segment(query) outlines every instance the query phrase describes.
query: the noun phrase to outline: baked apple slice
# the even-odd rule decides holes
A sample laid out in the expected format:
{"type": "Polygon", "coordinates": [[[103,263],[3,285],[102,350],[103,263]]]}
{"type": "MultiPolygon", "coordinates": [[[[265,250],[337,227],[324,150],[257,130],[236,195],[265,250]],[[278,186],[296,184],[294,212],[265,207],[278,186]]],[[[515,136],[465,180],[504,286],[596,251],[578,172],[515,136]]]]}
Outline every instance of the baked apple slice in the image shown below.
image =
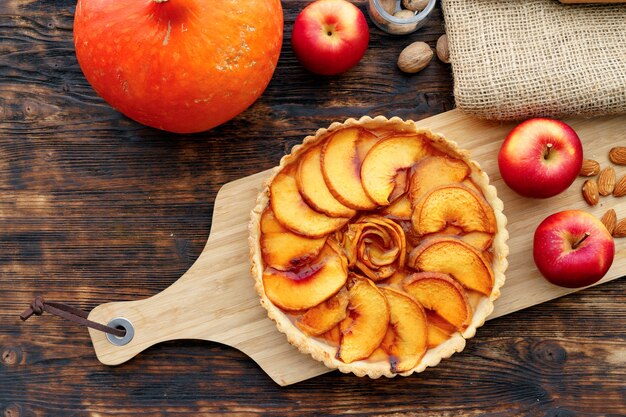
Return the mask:
{"type": "Polygon", "coordinates": [[[289,232],[289,230],[282,226],[277,220],[274,214],[269,206],[263,210],[260,221],[260,228],[262,234],[281,233],[289,232]]]}
{"type": "Polygon", "coordinates": [[[431,156],[424,159],[413,167],[409,183],[409,198],[414,205],[425,194],[429,191],[442,185],[446,185],[461,182],[470,174],[470,170],[467,164],[460,160],[452,158],[445,156],[431,156]]]}
{"type": "Polygon", "coordinates": [[[476,231],[490,233],[496,233],[496,222],[493,210],[483,198],[475,192],[464,186],[456,184],[440,186],[426,193],[415,205],[411,220],[415,232],[419,235],[423,235],[440,232],[449,226],[454,226],[467,233],[476,231]]]}
{"type": "Polygon", "coordinates": [[[408,190],[409,178],[409,169],[405,169],[397,172],[397,174],[394,178],[394,187],[390,194],[388,199],[391,204],[400,198],[405,195],[408,190]]]}
{"type": "Polygon", "coordinates": [[[335,198],[327,187],[321,168],[321,146],[316,146],[301,156],[296,176],[297,185],[300,192],[305,201],[315,210],[323,213],[331,217],[335,217],[352,218],[356,213],[356,211],[344,205],[335,198]]]}
{"type": "Polygon", "coordinates": [[[493,287],[494,277],[492,269],[480,252],[470,245],[456,238],[450,237],[435,237],[426,240],[410,252],[407,265],[419,271],[444,273],[450,275],[466,288],[476,291],[486,296],[490,295],[493,287]]]}
{"type": "Polygon", "coordinates": [[[411,275],[404,279],[402,284],[405,291],[416,299],[424,308],[433,311],[448,322],[454,326],[456,330],[461,331],[465,330],[471,321],[472,311],[465,290],[453,279],[449,276],[445,274],[434,272],[419,272],[411,275]]]}
{"type": "Polygon", "coordinates": [[[402,289],[402,281],[411,274],[408,270],[404,269],[399,269],[394,272],[392,276],[382,282],[386,285],[393,287],[397,289],[402,289]]]}
{"type": "Polygon", "coordinates": [[[360,169],[363,160],[374,144],[380,139],[371,132],[358,128],[347,128],[338,131],[328,138],[323,146],[321,154],[321,165],[324,179],[332,195],[344,205],[357,210],[373,210],[378,206],[368,197],[363,188],[361,181],[360,169]]]}
{"type": "Polygon", "coordinates": [[[428,329],[428,349],[434,348],[446,341],[450,338],[451,334],[446,332],[442,329],[436,326],[429,324],[428,329]]]}
{"type": "Polygon", "coordinates": [[[449,225],[444,229],[436,233],[430,235],[426,238],[452,236],[457,237],[480,251],[486,250],[490,248],[495,234],[483,232],[471,232],[463,234],[463,230],[455,226],[449,225]]]}
{"type": "Polygon", "coordinates": [[[426,352],[428,341],[428,323],[424,309],[415,301],[404,293],[389,287],[382,287],[381,290],[387,299],[390,311],[390,325],[388,329],[392,330],[394,336],[391,342],[384,340],[382,347],[388,354],[391,366],[391,372],[398,373],[407,371],[415,367],[426,352]]]}
{"type": "Polygon", "coordinates": [[[385,206],[390,203],[389,198],[396,186],[398,174],[412,166],[428,154],[428,148],[423,139],[418,135],[399,135],[385,138],[376,143],[371,149],[363,161],[360,174],[363,188],[368,196],[379,206],[385,206]]]}
{"type": "Polygon", "coordinates": [[[333,346],[338,346],[340,342],[341,338],[341,333],[339,325],[337,325],[333,327],[333,328],[319,336],[323,339],[329,344],[333,346]]]}
{"type": "Polygon", "coordinates": [[[490,250],[486,250],[482,252],[481,252],[483,257],[489,264],[493,264],[494,259],[494,255],[492,251],[490,250]]]}
{"type": "Polygon", "coordinates": [[[471,190],[475,192],[479,195],[482,195],[482,191],[479,188],[471,179],[467,178],[460,183],[460,184],[465,186],[471,190]]]}
{"type": "Polygon", "coordinates": [[[285,227],[294,232],[308,237],[317,238],[324,236],[344,226],[350,220],[346,218],[334,218],[318,212],[312,209],[303,199],[298,189],[295,177],[295,169],[294,165],[289,165],[276,175],[270,186],[270,202],[272,210],[277,220],[285,227]]]}
{"type": "Polygon", "coordinates": [[[313,336],[318,336],[329,331],[335,327],[346,318],[349,299],[347,289],[344,287],[334,296],[322,303],[306,311],[296,322],[297,327],[306,333],[313,336]]]}
{"type": "Polygon", "coordinates": [[[293,311],[305,310],[324,302],[338,292],[346,283],[348,272],[347,261],[341,250],[329,240],[322,250],[318,259],[315,263],[298,270],[288,271],[281,271],[267,266],[263,274],[263,285],[267,296],[273,304],[284,310],[293,311]]]}
{"type": "Polygon", "coordinates": [[[428,322],[428,349],[433,348],[450,339],[451,335],[457,331],[456,328],[435,313],[431,310],[426,310],[426,314],[428,322]]]}
{"type": "Polygon", "coordinates": [[[368,358],[381,343],[386,333],[389,323],[390,312],[386,298],[371,280],[354,278],[349,293],[349,303],[347,317],[340,323],[341,337],[340,345],[337,352],[336,357],[345,363],[349,363],[359,360],[368,358]]]}
{"type": "Polygon", "coordinates": [[[308,238],[291,232],[279,223],[270,209],[266,208],[261,217],[261,232],[260,243],[262,256],[265,264],[279,270],[289,270],[305,264],[314,259],[318,256],[326,241],[327,237],[317,238],[308,238]]]}
{"type": "Polygon", "coordinates": [[[390,205],[385,207],[379,212],[383,215],[392,219],[399,220],[407,221],[411,219],[412,209],[410,201],[407,194],[405,194],[391,203],[390,205]]]}
{"type": "Polygon", "coordinates": [[[471,232],[461,236],[460,235],[460,239],[474,247],[480,251],[486,250],[491,246],[493,241],[494,235],[490,233],[480,232],[471,232]]]}

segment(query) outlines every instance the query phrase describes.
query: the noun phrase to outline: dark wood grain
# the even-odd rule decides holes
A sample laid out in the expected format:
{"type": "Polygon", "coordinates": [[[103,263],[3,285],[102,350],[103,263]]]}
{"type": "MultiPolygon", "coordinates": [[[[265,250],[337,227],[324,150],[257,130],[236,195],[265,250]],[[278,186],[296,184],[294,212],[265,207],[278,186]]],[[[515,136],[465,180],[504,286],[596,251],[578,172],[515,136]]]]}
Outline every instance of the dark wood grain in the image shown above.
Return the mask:
{"type": "Polygon", "coordinates": [[[397,54],[409,42],[423,39],[433,46],[444,28],[440,11],[415,35],[394,38],[372,29],[370,48],[361,64],[345,75],[327,78],[310,75],[299,66],[289,46],[291,26],[306,1],[285,1],[285,43],[275,76],[262,98],[236,119],[207,133],[179,136],[143,127],[121,116],[94,94],[77,65],[72,42],[73,1],[4,0],[0,2],[0,411],[6,416],[194,415],[234,412],[243,415],[328,415],[349,414],[438,416],[626,416],[626,281],[619,280],[487,323],[462,353],[417,376],[374,381],[334,372],[284,389],[277,386],[250,360],[241,353],[213,342],[183,341],[160,344],[120,367],[105,367],[96,360],[86,330],[47,315],[20,324],[18,315],[37,293],[89,310],[102,302],[143,298],[164,289],[186,271],[201,251],[208,235],[214,198],[221,184],[274,166],[287,149],[318,128],[351,116],[384,114],[419,119],[453,108],[451,68],[435,60],[418,76],[405,76],[396,69],[397,54]]]}

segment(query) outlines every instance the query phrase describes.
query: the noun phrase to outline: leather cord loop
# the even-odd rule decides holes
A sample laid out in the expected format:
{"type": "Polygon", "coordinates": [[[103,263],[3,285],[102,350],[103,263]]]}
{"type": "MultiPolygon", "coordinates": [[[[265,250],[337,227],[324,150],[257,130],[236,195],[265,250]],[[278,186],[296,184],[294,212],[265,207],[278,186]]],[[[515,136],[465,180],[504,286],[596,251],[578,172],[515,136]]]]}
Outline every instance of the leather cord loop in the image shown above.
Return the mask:
{"type": "Polygon", "coordinates": [[[46,302],[43,298],[38,296],[33,301],[27,310],[24,311],[20,316],[21,320],[25,321],[33,315],[42,315],[44,311],[54,315],[84,326],[120,337],[124,336],[126,332],[124,329],[113,328],[87,319],[89,313],[62,303],[52,302],[46,302]]]}

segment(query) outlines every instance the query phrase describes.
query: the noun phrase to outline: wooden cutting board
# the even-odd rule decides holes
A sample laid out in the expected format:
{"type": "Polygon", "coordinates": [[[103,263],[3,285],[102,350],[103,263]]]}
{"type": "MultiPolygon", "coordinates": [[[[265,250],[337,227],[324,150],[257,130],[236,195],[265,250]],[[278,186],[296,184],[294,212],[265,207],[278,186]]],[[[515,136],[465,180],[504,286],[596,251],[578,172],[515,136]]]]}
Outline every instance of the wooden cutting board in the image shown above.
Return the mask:
{"type": "MultiPolygon", "coordinates": [[[[107,366],[123,363],[154,344],[175,339],[199,339],[218,342],[237,348],[253,359],[277,383],[284,386],[328,372],[327,368],[290,345],[283,334],[278,332],[260,305],[249,271],[247,232],[250,212],[269,170],[225,184],[219,191],[215,201],[211,231],[205,248],[195,263],[179,280],[159,294],[144,300],[103,304],[95,308],[88,318],[104,324],[117,317],[124,317],[133,324],[135,335],[126,346],[116,346],[109,342],[102,332],[89,330],[98,359],[107,366]]],[[[582,200],[581,189],[584,178],[579,178],[564,194],[545,200],[524,199],[513,192],[501,181],[497,166],[497,153],[502,140],[514,125],[478,120],[454,110],[421,121],[417,124],[443,134],[471,151],[473,159],[477,160],[490,177],[504,203],[504,212],[508,218],[510,256],[506,282],[491,319],[577,291],[549,285],[539,274],[532,259],[532,239],[535,228],[549,214],[566,209],[584,209],[600,217],[608,208],[615,208],[620,219],[626,217],[626,196],[620,200],[611,196],[602,198],[598,206],[591,208],[582,200]]],[[[584,145],[585,157],[597,160],[603,167],[609,164],[607,155],[610,148],[619,144],[626,147],[626,115],[594,119],[572,119],[567,121],[578,133],[584,145]]],[[[626,275],[626,239],[617,239],[615,259],[612,267],[601,283],[626,275]]],[[[619,178],[626,173],[626,167],[615,167],[619,178]]]]}

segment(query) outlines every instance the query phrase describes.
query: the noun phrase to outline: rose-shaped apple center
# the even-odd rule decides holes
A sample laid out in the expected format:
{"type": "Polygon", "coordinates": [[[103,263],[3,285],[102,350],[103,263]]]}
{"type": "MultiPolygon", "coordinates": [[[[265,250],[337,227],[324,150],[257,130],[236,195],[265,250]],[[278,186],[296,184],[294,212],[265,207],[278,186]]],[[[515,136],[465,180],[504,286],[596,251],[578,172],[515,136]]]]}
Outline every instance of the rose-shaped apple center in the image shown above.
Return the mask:
{"type": "Polygon", "coordinates": [[[391,220],[380,216],[369,215],[362,217],[355,222],[349,225],[343,236],[343,244],[350,266],[358,269],[366,276],[372,280],[377,281],[388,278],[396,271],[404,266],[406,255],[406,243],[404,231],[398,224],[391,220]]]}

